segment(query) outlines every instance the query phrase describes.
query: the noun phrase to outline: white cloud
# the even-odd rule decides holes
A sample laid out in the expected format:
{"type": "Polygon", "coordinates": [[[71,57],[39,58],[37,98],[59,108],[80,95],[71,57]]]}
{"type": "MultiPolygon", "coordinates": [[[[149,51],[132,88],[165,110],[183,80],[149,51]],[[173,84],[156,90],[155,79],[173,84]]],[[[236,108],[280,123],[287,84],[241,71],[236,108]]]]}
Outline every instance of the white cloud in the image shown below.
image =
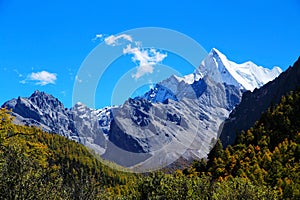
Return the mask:
{"type": "Polygon", "coordinates": [[[96,36],[94,37],[101,39],[103,36],[103,34],[96,34],[96,36]]]}
{"type": "MultiPolygon", "coordinates": [[[[134,41],[132,37],[131,36],[127,34],[113,35],[108,36],[104,34],[97,34],[94,39],[91,40],[96,41],[97,39],[104,40],[105,43],[110,46],[116,46],[121,45],[125,42],[130,43],[123,50],[123,54],[133,55],[132,56],[132,61],[136,63],[137,65],[137,69],[136,73],[131,76],[136,79],[137,79],[146,74],[153,73],[154,69],[154,66],[160,62],[161,62],[167,57],[167,53],[162,53],[153,48],[147,49],[142,48],[141,42],[139,41],[134,41]]],[[[83,81],[77,78],[76,76],[77,83],[81,83],[83,81]]]]}
{"type": "Polygon", "coordinates": [[[126,40],[130,42],[132,42],[133,41],[131,36],[126,34],[122,34],[117,36],[112,35],[108,37],[107,36],[104,40],[107,45],[114,46],[119,45],[118,41],[121,39],[126,40]]]}
{"type": "Polygon", "coordinates": [[[104,34],[96,34],[96,36],[91,40],[94,42],[99,39],[103,41],[104,34]]]}
{"type": "Polygon", "coordinates": [[[132,47],[129,43],[126,48],[123,49],[123,53],[126,54],[133,54],[132,61],[138,64],[136,73],[131,76],[136,79],[137,79],[144,75],[148,73],[153,73],[154,69],[154,65],[155,65],[164,60],[167,56],[167,54],[164,54],[152,48],[150,49],[143,49],[139,46],[135,47],[132,47]]]}
{"type": "Polygon", "coordinates": [[[20,81],[20,83],[24,84],[30,81],[36,82],[36,85],[40,85],[43,86],[49,84],[55,84],[56,78],[57,80],[57,76],[56,74],[45,71],[40,71],[42,72],[33,72],[27,76],[28,77],[24,80],[20,81]]]}
{"type": "Polygon", "coordinates": [[[131,76],[134,77],[132,78],[138,79],[144,75],[148,73],[151,73],[149,74],[153,73],[154,69],[155,68],[151,65],[141,65],[137,67],[137,72],[131,76]]]}

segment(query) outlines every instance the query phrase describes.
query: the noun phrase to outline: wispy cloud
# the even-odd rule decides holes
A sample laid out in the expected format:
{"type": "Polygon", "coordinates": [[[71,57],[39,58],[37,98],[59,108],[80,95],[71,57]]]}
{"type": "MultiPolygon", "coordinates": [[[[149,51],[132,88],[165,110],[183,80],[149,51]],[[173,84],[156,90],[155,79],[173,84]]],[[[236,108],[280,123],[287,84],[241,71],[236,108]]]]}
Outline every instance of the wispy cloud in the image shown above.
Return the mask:
{"type": "Polygon", "coordinates": [[[138,46],[134,47],[131,46],[131,44],[128,44],[127,47],[123,49],[123,53],[125,54],[129,54],[133,55],[132,57],[132,61],[138,64],[136,73],[131,76],[136,79],[137,79],[144,75],[149,73],[153,73],[155,65],[163,61],[167,56],[167,54],[162,53],[153,48],[149,49],[145,49],[141,48],[140,43],[138,43],[138,46]]]}
{"type": "Polygon", "coordinates": [[[116,46],[122,44],[122,40],[123,42],[126,41],[131,42],[133,41],[131,36],[126,34],[116,35],[118,36],[112,35],[108,36],[107,34],[102,34],[102,33],[100,34],[96,34],[94,38],[91,40],[94,42],[98,40],[102,41],[100,42],[104,41],[107,45],[112,46],[116,46]]]}
{"type": "Polygon", "coordinates": [[[103,41],[104,36],[105,38],[104,34],[96,34],[96,36],[91,40],[94,42],[99,39],[103,41]]]}
{"type": "MultiPolygon", "coordinates": [[[[118,36],[112,35],[108,36],[103,34],[97,34],[93,40],[94,41],[98,39],[104,41],[107,45],[111,46],[115,46],[122,45],[126,41],[128,45],[123,50],[123,54],[132,55],[132,61],[137,64],[137,69],[136,73],[132,75],[133,78],[138,79],[144,75],[146,74],[153,73],[155,65],[161,62],[167,57],[167,53],[162,53],[159,51],[153,48],[142,48],[141,42],[139,41],[134,41],[132,37],[130,35],[126,34],[116,35],[118,36]]],[[[77,80],[79,83],[83,80],[77,80]]]]}
{"type": "Polygon", "coordinates": [[[98,39],[100,39],[105,36],[102,34],[96,34],[96,36],[94,36],[98,39]]]}
{"type": "Polygon", "coordinates": [[[121,40],[125,40],[131,42],[133,41],[131,36],[126,34],[122,34],[117,36],[112,35],[108,37],[107,36],[104,40],[106,44],[111,46],[115,46],[120,44],[119,41],[121,40]]]}
{"type": "Polygon", "coordinates": [[[57,75],[55,73],[51,73],[46,71],[41,71],[39,72],[32,72],[32,73],[28,75],[26,79],[21,81],[22,85],[23,84],[30,82],[35,82],[36,85],[39,85],[44,86],[50,84],[55,84],[56,78],[57,80],[57,75]]]}

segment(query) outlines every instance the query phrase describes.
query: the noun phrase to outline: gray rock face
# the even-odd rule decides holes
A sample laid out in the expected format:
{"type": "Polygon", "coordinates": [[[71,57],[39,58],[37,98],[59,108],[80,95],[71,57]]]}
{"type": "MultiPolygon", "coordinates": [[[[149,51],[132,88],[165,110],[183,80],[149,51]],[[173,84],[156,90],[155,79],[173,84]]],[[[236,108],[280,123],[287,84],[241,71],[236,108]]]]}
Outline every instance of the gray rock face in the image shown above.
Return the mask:
{"type": "MultiPolygon", "coordinates": [[[[239,103],[242,93],[238,87],[217,83],[208,77],[202,79],[191,84],[177,81],[176,93],[171,90],[167,90],[159,84],[149,92],[157,91],[157,93],[151,93],[151,99],[147,99],[139,97],[132,99],[128,99],[122,106],[112,109],[113,118],[109,134],[109,140],[115,147],[108,150],[103,156],[121,165],[130,166],[135,169],[143,171],[160,167],[172,163],[180,157],[187,159],[192,159],[206,157],[212,145],[211,142],[217,140],[219,127],[228,116],[234,106],[239,103]],[[184,95],[185,91],[193,91],[184,95]],[[156,95],[161,95],[157,99],[156,95]],[[131,158],[125,160],[124,157],[131,158]],[[178,90],[179,87],[183,89],[178,90]],[[167,97],[174,97],[171,99],[167,97]]],[[[146,98],[150,96],[146,93],[146,98]]]]}

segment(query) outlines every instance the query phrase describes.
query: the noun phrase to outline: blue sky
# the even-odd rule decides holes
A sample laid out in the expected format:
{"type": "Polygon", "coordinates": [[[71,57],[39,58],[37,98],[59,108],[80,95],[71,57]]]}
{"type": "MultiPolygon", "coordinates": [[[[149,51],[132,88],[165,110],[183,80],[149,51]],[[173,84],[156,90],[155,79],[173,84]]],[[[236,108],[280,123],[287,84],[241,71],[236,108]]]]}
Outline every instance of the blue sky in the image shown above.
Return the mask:
{"type": "MultiPolygon", "coordinates": [[[[300,56],[300,0],[277,1],[271,0],[260,1],[256,0],[248,1],[177,1],[134,1],[113,1],[109,2],[93,1],[32,1],[0,0],[0,104],[12,98],[20,96],[29,96],[36,89],[52,94],[63,102],[67,108],[72,106],[72,92],[77,73],[81,65],[90,52],[106,37],[118,34],[127,30],[143,27],[161,27],[178,31],[192,38],[204,47],[207,52],[214,47],[218,49],[231,60],[240,63],[250,60],[259,65],[270,68],[274,66],[279,66],[284,70],[300,56]],[[105,37],[93,40],[97,34],[104,34],[105,37]]],[[[106,71],[106,83],[100,81],[96,95],[96,107],[110,105],[113,87],[120,76],[130,69],[136,69],[137,62],[132,62],[132,57],[136,54],[130,54],[115,61],[112,68],[106,71]]],[[[160,63],[165,64],[179,63],[185,67],[175,64],[174,68],[183,74],[192,72],[192,68],[184,65],[184,61],[177,62],[176,57],[169,53],[167,57],[160,63]]],[[[154,52],[158,54],[166,52],[154,52]]]]}

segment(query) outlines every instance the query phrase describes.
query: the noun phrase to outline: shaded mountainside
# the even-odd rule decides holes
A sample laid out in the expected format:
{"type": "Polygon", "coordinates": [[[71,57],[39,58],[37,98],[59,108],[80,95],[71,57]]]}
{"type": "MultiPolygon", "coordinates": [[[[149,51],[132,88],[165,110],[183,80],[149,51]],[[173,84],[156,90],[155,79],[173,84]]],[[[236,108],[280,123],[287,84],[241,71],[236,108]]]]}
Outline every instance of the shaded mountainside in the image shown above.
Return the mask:
{"type": "Polygon", "coordinates": [[[278,103],[283,95],[300,87],[300,57],[291,68],[290,67],[278,77],[274,80],[268,83],[259,89],[257,89],[252,92],[246,92],[243,94],[241,103],[236,107],[225,122],[220,137],[222,143],[225,147],[230,144],[233,144],[236,138],[236,135],[240,133],[242,130],[246,130],[253,126],[255,122],[260,119],[262,113],[266,111],[268,107],[269,107],[278,103]]]}

